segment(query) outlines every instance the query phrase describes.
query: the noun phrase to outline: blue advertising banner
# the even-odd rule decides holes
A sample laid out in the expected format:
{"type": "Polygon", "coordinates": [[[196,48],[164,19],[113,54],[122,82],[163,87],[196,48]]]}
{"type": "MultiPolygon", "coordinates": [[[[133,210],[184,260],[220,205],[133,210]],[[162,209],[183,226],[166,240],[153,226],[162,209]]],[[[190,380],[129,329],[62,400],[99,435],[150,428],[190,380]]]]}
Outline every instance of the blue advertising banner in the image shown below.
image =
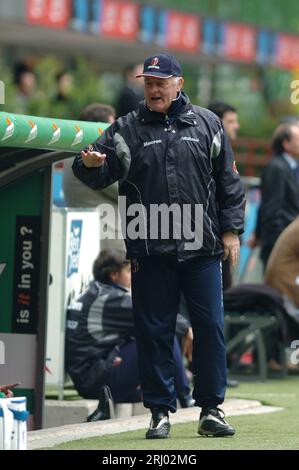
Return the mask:
{"type": "Polygon", "coordinates": [[[262,64],[272,64],[274,61],[276,51],[277,37],[276,33],[264,30],[259,30],[257,38],[257,52],[256,59],[257,63],[262,64]]]}
{"type": "Polygon", "coordinates": [[[89,13],[89,0],[73,0],[72,5],[72,16],[70,24],[72,28],[73,29],[79,32],[82,32],[87,30],[88,21],[89,13]]]}
{"type": "Polygon", "coordinates": [[[156,42],[159,46],[163,46],[163,48],[166,44],[167,27],[168,15],[168,11],[166,10],[161,10],[158,14],[158,33],[156,38],[156,42]]]}
{"type": "Polygon", "coordinates": [[[72,14],[70,24],[71,28],[79,32],[84,32],[89,31],[95,34],[99,34],[100,28],[99,24],[100,20],[100,16],[102,4],[102,0],[73,0],[72,5],[72,14]]]}
{"type": "Polygon", "coordinates": [[[217,30],[218,26],[215,20],[211,19],[206,19],[203,21],[202,32],[202,52],[206,54],[211,54],[215,53],[216,49],[217,34],[217,30]]]}
{"type": "Polygon", "coordinates": [[[145,6],[141,9],[140,16],[140,37],[139,35],[140,40],[146,43],[154,42],[157,31],[157,26],[156,17],[157,13],[155,8],[151,6],[145,6]]]}
{"type": "Polygon", "coordinates": [[[100,19],[102,14],[102,10],[103,4],[102,0],[91,0],[90,7],[89,29],[93,34],[99,34],[100,28],[100,19]]]}
{"type": "Polygon", "coordinates": [[[77,273],[78,271],[80,256],[81,237],[82,233],[82,228],[83,220],[72,220],[71,225],[69,244],[68,254],[67,273],[67,278],[69,278],[73,273],[77,273]]]}

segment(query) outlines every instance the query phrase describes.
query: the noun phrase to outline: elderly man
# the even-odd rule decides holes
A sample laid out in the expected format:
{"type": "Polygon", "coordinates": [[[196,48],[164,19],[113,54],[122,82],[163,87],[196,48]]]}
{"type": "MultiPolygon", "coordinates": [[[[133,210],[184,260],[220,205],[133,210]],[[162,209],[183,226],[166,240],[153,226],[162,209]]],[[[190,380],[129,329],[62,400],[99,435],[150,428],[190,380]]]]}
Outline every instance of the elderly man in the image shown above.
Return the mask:
{"type": "Polygon", "coordinates": [[[100,139],[76,157],[73,166],[74,174],[91,187],[101,189],[119,179],[119,194],[126,198],[127,212],[121,216],[126,218],[126,237],[127,256],[131,259],[133,308],[144,406],[151,409],[152,417],[146,439],[169,437],[170,426],[168,412],[176,412],[176,398],[174,380],[173,344],[180,294],[184,294],[190,315],[194,338],[193,346],[194,396],[196,405],[202,408],[199,421],[198,434],[221,436],[233,435],[236,431],[225,421],[223,412],[218,407],[224,400],[226,385],[226,354],[223,333],[223,314],[221,280],[221,257],[230,258],[235,265],[239,250],[238,234],[243,231],[244,213],[244,195],[229,141],[218,118],[208,110],[192,105],[182,90],[184,81],[180,64],[174,57],[163,53],[145,59],[142,76],[145,83],[145,102],[141,103],[139,109],[117,120],[100,139]],[[139,214],[137,221],[132,218],[136,210],[139,214]],[[161,216],[157,223],[157,206],[161,216]]]}

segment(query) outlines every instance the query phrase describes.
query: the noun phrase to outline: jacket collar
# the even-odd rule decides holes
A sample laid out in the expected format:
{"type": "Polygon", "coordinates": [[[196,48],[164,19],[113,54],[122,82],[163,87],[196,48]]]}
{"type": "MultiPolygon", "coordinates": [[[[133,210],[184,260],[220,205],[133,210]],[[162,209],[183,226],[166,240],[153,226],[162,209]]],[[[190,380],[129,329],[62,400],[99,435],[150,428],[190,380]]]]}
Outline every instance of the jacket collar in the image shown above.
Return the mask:
{"type": "Polygon", "coordinates": [[[124,292],[129,293],[130,291],[131,290],[119,284],[111,282],[107,282],[105,283],[98,281],[95,280],[91,282],[96,284],[98,288],[102,287],[106,287],[118,289],[124,292]]]}
{"type": "Polygon", "coordinates": [[[297,161],[292,156],[285,152],[281,154],[284,159],[289,165],[292,170],[296,170],[298,165],[297,161]]]}
{"type": "MultiPolygon", "coordinates": [[[[184,103],[178,113],[175,119],[176,121],[180,121],[186,123],[190,125],[196,125],[195,114],[191,103],[187,95],[183,92],[181,92],[184,103]]],[[[139,113],[140,119],[142,124],[145,124],[153,122],[161,122],[165,123],[167,118],[167,114],[161,113],[156,112],[149,109],[146,104],[144,99],[139,106],[139,113]]]]}

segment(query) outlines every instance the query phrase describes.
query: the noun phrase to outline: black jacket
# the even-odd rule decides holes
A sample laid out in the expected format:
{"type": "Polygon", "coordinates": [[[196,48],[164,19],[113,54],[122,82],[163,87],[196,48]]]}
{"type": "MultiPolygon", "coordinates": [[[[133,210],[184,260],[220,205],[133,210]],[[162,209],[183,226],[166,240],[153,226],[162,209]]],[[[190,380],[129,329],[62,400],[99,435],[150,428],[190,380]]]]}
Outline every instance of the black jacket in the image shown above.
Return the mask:
{"type": "Polygon", "coordinates": [[[72,302],[68,308],[66,325],[65,358],[66,370],[70,375],[78,392],[87,398],[92,398],[91,391],[98,384],[96,392],[98,394],[99,387],[103,384],[112,365],[114,358],[118,355],[119,347],[129,341],[134,331],[131,295],[124,288],[114,285],[103,284],[93,281],[88,288],[77,300],[72,302]]]}
{"type": "Polygon", "coordinates": [[[261,206],[259,211],[257,237],[261,239],[261,258],[266,262],[278,237],[282,232],[299,214],[299,186],[294,173],[287,161],[281,155],[273,158],[265,168],[263,172],[261,185],[262,197],[261,206]]]}
{"type": "MultiPolygon", "coordinates": [[[[108,155],[105,163],[99,168],[85,168],[81,156],[76,157],[73,166],[74,175],[93,189],[104,188],[119,179],[119,196],[126,196],[126,205],[139,204],[144,208],[139,218],[140,224],[145,223],[145,237],[134,240],[126,238],[128,257],[134,258],[158,254],[176,255],[180,261],[199,255],[220,255],[223,250],[221,236],[223,232],[233,229],[242,234],[243,228],[245,200],[241,182],[235,166],[233,153],[227,136],[218,117],[208,110],[191,104],[188,98],[184,96],[184,102],[174,120],[169,116],[149,110],[143,101],[138,110],[118,119],[93,146],[95,150],[108,155]],[[190,205],[192,222],[191,229],[198,234],[203,233],[202,247],[186,249],[185,241],[191,241],[182,233],[175,232],[175,228],[171,231],[169,239],[164,239],[158,229],[158,239],[151,238],[150,229],[151,209],[154,204],[159,205],[164,204],[168,206],[174,204],[182,210],[183,205],[190,205]],[[203,210],[203,221],[195,217],[195,205],[201,205],[203,210]]],[[[127,216],[126,226],[135,218],[127,216]]],[[[178,227],[182,232],[182,224],[178,227]]]]}

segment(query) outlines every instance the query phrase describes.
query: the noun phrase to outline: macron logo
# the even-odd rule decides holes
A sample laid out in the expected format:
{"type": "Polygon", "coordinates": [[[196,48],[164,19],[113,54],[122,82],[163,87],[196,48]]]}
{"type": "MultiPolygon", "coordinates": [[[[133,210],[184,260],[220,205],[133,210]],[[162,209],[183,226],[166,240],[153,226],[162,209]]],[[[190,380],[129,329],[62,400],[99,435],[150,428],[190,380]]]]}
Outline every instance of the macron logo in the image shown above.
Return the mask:
{"type": "Polygon", "coordinates": [[[144,145],[143,143],[144,147],[146,147],[151,145],[158,144],[162,143],[162,140],[160,139],[159,140],[155,140],[146,142],[144,142],[144,145]]]}
{"type": "Polygon", "coordinates": [[[199,139],[185,136],[184,136],[180,138],[182,139],[181,140],[187,141],[198,142],[199,142],[199,139]]]}

